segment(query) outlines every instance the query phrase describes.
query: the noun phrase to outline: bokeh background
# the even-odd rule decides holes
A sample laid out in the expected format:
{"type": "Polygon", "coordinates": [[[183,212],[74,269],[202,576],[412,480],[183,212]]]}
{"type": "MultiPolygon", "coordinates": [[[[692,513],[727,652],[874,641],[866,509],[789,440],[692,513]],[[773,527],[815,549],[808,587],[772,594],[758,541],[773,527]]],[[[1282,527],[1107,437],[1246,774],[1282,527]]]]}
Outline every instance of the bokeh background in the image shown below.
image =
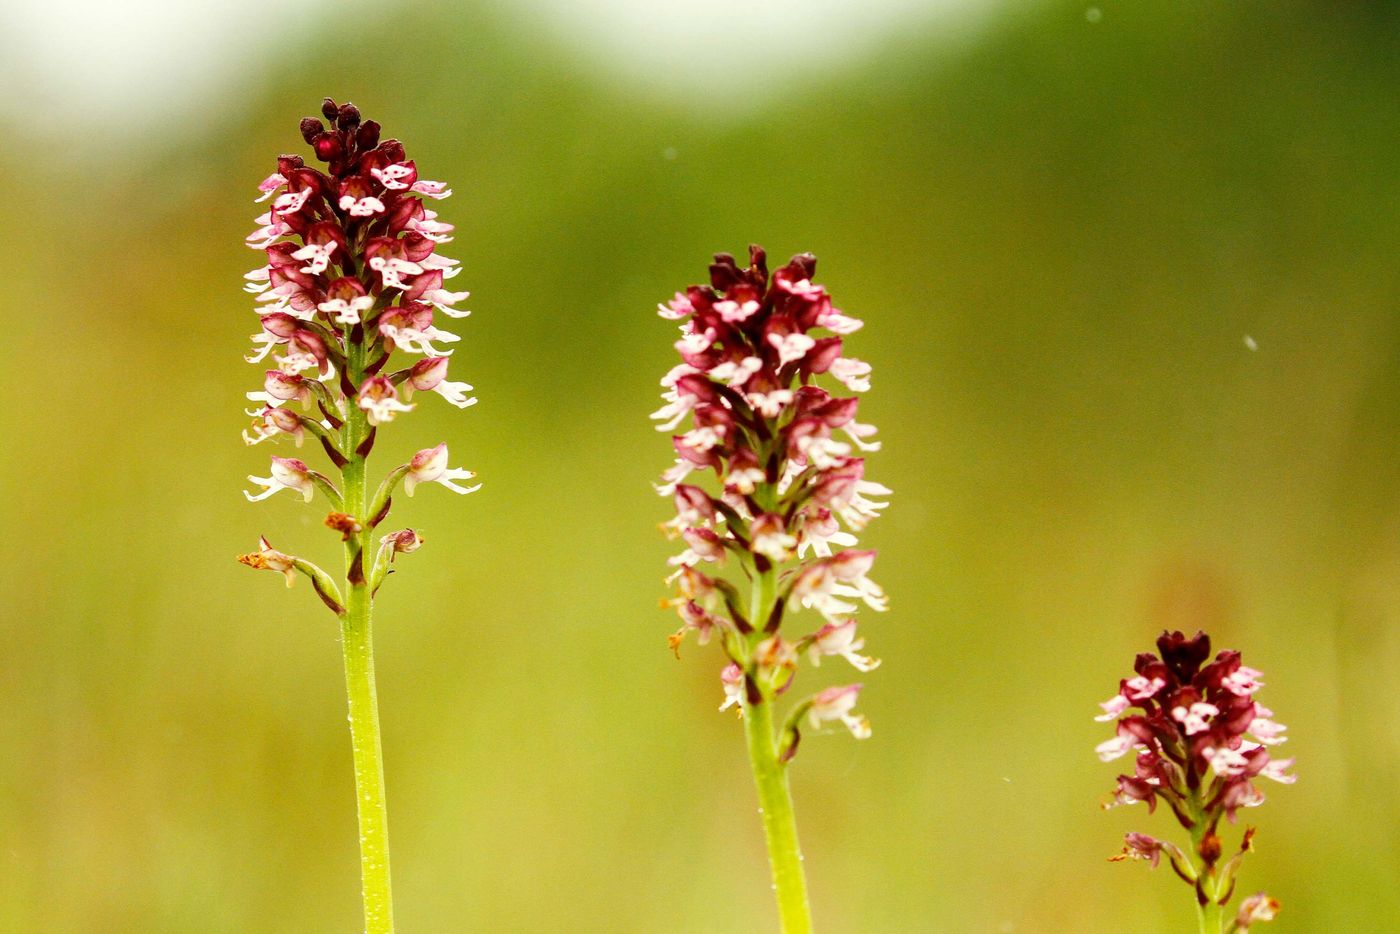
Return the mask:
{"type": "MultiPolygon", "coordinates": [[[[399,926],[403,932],[762,932],[776,926],[739,723],[719,713],[716,650],[666,651],[664,503],[648,486],[671,456],[648,422],[673,337],[654,304],[704,275],[709,253],[763,243],[777,259],[810,249],[839,304],[868,322],[851,347],[877,369],[861,412],[882,428],[870,475],[896,489],[893,507],[868,533],[893,610],[865,622],[870,649],[886,660],[861,697],[875,737],[809,736],[792,772],[817,917],[825,932],[1172,932],[1193,929],[1189,893],[1164,870],[1106,862],[1126,830],[1170,833],[1165,814],[1099,809],[1117,768],[1096,761],[1097,706],[1162,627],[1204,627],[1269,675],[1263,698],[1289,726],[1300,781],[1248,816],[1262,828],[1240,888],[1281,897],[1280,933],[1395,929],[1400,587],[1400,298],[1395,232],[1400,186],[1400,19],[1393,4],[1153,0],[1076,2],[573,3],[213,5],[7,3],[1,10],[0,270],[11,354],[0,415],[7,530],[0,548],[0,931],[227,934],[359,931],[354,804],[336,628],[310,592],[234,564],[259,535],[334,565],[339,552],[319,513],[286,495],[252,506],[238,492],[269,452],[241,445],[243,393],[260,379],[240,358],[257,323],[241,290],[255,189],[324,94],[355,101],[458,193],[443,205],[473,298],[456,364],[482,400],[464,415],[430,398],[375,449],[379,466],[442,439],[487,485],[465,500],[430,487],[395,511],[429,538],[382,594],[377,632],[399,926]]],[[[805,677],[809,686],[846,676],[835,663],[805,677]]]]}

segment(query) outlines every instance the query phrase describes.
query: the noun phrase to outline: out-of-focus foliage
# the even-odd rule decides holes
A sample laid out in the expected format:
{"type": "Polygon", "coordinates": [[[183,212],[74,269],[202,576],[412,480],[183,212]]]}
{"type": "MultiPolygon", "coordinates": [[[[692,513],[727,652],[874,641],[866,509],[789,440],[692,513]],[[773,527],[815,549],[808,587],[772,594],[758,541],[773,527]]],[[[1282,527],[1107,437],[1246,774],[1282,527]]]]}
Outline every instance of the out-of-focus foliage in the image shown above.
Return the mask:
{"type": "Polygon", "coordinates": [[[1074,2],[1007,14],[967,49],[911,31],[859,69],[842,69],[759,109],[695,111],[602,76],[494,15],[415,8],[388,30],[329,23],[285,67],[249,80],[143,149],[85,140],[83,158],[5,127],[2,271],[10,342],[0,459],[8,502],[0,634],[0,922],[2,931],[235,934],[358,930],[352,782],[336,630],[310,593],[233,563],[257,538],[334,562],[334,537],[289,496],[252,507],[238,493],[269,452],[242,448],[240,406],[260,371],[238,359],[257,323],[240,288],[255,186],[323,94],[352,99],[458,194],[444,205],[473,297],[456,368],[483,400],[463,417],[430,397],[374,452],[379,468],[441,439],[487,486],[465,501],[429,490],[401,507],[429,541],[384,589],[377,633],[399,916],[403,931],[754,932],[773,926],[762,844],[737,722],[718,713],[720,660],[712,650],[665,651],[663,504],[647,486],[671,456],[647,422],[674,335],[654,304],[703,274],[709,253],[761,241],[775,257],[810,249],[839,304],[868,321],[849,346],[877,369],[861,413],[883,430],[868,473],[897,491],[888,516],[867,533],[894,610],[864,624],[870,650],[887,661],[861,698],[875,737],[808,736],[792,773],[818,919],[826,932],[1171,932],[1190,926],[1191,909],[1165,871],[1105,862],[1127,829],[1168,834],[1168,815],[1098,808],[1115,771],[1094,759],[1096,704],[1161,627],[1204,627],[1270,676],[1262,698],[1290,728],[1299,781],[1247,816],[1262,827],[1241,887],[1282,898],[1281,932],[1371,930],[1396,916],[1400,527],[1400,306],[1397,18],[1377,4],[1105,4],[1096,23],[1074,2]]]}

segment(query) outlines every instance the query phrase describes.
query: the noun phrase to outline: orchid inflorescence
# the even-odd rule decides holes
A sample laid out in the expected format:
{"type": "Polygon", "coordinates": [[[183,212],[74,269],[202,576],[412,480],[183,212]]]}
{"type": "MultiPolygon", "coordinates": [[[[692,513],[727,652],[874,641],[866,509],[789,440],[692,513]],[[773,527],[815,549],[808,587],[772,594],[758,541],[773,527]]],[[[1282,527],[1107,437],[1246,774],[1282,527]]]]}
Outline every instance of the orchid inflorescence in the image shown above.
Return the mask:
{"type": "MultiPolygon", "coordinates": [[[[1253,697],[1262,686],[1261,672],[1243,665],[1237,651],[1222,651],[1211,659],[1210,638],[1201,632],[1188,639],[1180,632],[1164,632],[1157,642],[1159,655],[1138,654],[1133,677],[1121,681],[1119,691],[1101,705],[1100,721],[1116,721],[1115,736],[1096,747],[1100,758],[1108,762],[1135,752],[1133,775],[1119,775],[1117,790],[1106,806],[1146,802],[1151,813],[1162,800],[1192,837],[1191,851],[1140,833],[1128,833],[1122,853],[1112,859],[1144,859],[1156,866],[1164,854],[1177,875],[1193,887],[1203,918],[1215,918],[1213,930],[1220,930],[1220,911],[1231,899],[1242,857],[1253,849],[1254,828],[1246,828],[1237,851],[1221,864],[1223,850],[1218,831],[1222,816],[1234,823],[1238,810],[1260,805],[1265,797],[1253,781],[1259,776],[1290,785],[1297,777],[1287,771],[1294,759],[1273,759],[1270,749],[1286,741],[1285,727],[1270,719],[1273,714],[1253,697]]],[[[1254,922],[1272,919],[1279,903],[1261,893],[1245,899],[1226,931],[1244,931],[1254,922]]]]}
{"type": "MultiPolygon", "coordinates": [[[[327,169],[309,167],[299,155],[283,155],[258,188],[271,205],[246,243],[266,255],[267,263],[247,274],[247,291],[255,295],[261,326],[248,362],[261,363],[271,356],[275,367],[266,371],[263,390],[246,394],[260,407],[249,412],[256,420],[243,437],[249,445],[288,435],[299,448],[311,434],[338,470],[363,462],[373,448],[379,427],[414,408],[413,392],[434,391],[459,409],[472,405],[471,385],[446,379],[451,351],[434,346],[460,339],[433,326],[435,313],[461,319],[470,313],[455,307],[469,293],[448,291],[443,284],[459,272],[458,263],[437,253],[453,231],[422,199],[443,199],[452,193],[443,183],[421,179],[398,140],[380,140],[380,124],[362,120],[356,106],[326,100],[321,110],[329,126],[310,116],[301,122],[301,134],[327,169]],[[395,349],[421,358],[394,371],[388,365],[395,349]]],[[[364,515],[347,514],[343,495],[331,479],[297,458],[272,456],[270,477],[248,477],[263,490],[244,494],[252,502],[288,488],[310,502],[319,489],[333,509],[327,523],[351,542],[366,535],[385,520],[398,481],[410,496],[418,483],[437,482],[460,494],[474,491],[453,481],[472,478],[472,472],[448,467],[446,444],[422,450],[388,475],[364,515]]],[[[323,600],[339,614],[344,604],[329,577],[309,562],[280,554],[263,539],[259,551],[240,559],[254,567],[287,568],[309,576],[323,600]]],[[[373,591],[383,579],[395,554],[410,550],[406,530],[381,537],[367,574],[373,591]]]]}
{"type": "MultiPolygon", "coordinates": [[[[835,309],[824,287],[813,283],[815,257],[798,254],[769,278],[763,249],[751,246],[749,267],[741,268],[729,254],[718,254],[710,268],[711,286],[693,286],[658,308],[662,318],[684,322],[676,346],[682,361],[663,377],[665,405],[652,415],[661,431],[674,431],[688,415],[694,427],[672,438],[677,459],[656,488],[674,501],[677,515],[664,528],[685,541],[685,550],[671,559],[679,595],[672,601],[684,624],[670,639],[673,649],[693,630],[702,644],[716,636],[730,662],[721,675],[726,707],[761,703],[789,690],[803,653],[817,666],[825,656],[840,656],[864,674],[880,663],[862,653],[854,616],[858,601],[879,612],[887,608],[885,593],[868,577],[875,552],[855,549],[856,535],[887,504],[866,498],[890,494],[887,488],[864,479],[865,460],[854,451],[875,451],[874,427],[856,422],[857,398],[836,396],[815,381],[825,375],[852,393],[869,389],[870,365],[843,355],[843,339],[863,324],[835,309]],[[758,606],[761,587],[746,605],[734,583],[700,568],[716,568],[732,561],[750,585],[780,573],[772,605],[758,606]],[[817,610],[825,624],[792,641],[780,632],[787,613],[805,607],[817,610]],[[684,482],[696,470],[715,471],[718,495],[684,482]]],[[[796,751],[802,716],[814,727],[839,720],[859,739],[870,735],[869,721],[853,712],[861,683],[830,687],[797,704],[784,729],[780,758],[788,761],[796,751]]]]}
{"type": "Polygon", "coordinates": [[[888,504],[867,498],[891,491],[864,478],[865,461],[855,451],[875,451],[874,426],[856,422],[857,398],[834,395],[817,383],[822,376],[854,393],[869,389],[870,365],[843,355],[843,339],[863,325],[835,308],[825,289],[812,281],[816,262],[811,254],[796,255],[770,278],[763,249],[753,246],[744,269],[729,254],[717,254],[710,268],[710,286],[694,285],[657,308],[662,318],[682,322],[675,346],[682,360],[662,378],[664,406],[652,415],[661,431],[674,431],[689,416],[690,428],[672,439],[677,458],[655,489],[675,502],[676,516],[662,528],[686,544],[670,561],[678,594],[663,604],[676,607],[683,624],[669,639],[675,652],[692,630],[702,645],[716,637],[729,661],[720,674],[725,709],[736,707],[743,718],[783,932],[805,934],[813,928],[786,768],[798,749],[803,720],[813,729],[839,721],[858,739],[870,736],[870,723],[855,711],[861,683],[830,686],[794,704],[775,735],[773,702],[791,688],[803,653],[815,667],[825,657],[838,656],[864,674],[880,662],[863,654],[854,616],[860,602],[878,612],[888,608],[885,593],[868,577],[876,552],[856,549],[858,532],[888,504]],[[781,631],[787,615],[803,608],[815,609],[824,622],[794,640],[781,631]],[[685,481],[697,470],[715,473],[714,492],[685,481]],[[738,566],[733,580],[716,569],[738,566]]]}
{"type": "Polygon", "coordinates": [[[287,488],[310,502],[319,491],[331,507],[324,523],[342,538],[345,561],[343,586],[313,562],[278,550],[262,537],[258,551],[239,557],[245,565],[283,573],[290,587],[298,573],[309,577],[318,596],[340,618],[358,805],[365,928],[368,934],[393,934],[385,791],[372,648],[372,603],[398,556],[419,550],[424,538],[413,528],[379,534],[400,482],[409,496],[419,484],[438,483],[461,495],[479,488],[457,484],[475,475],[450,466],[445,442],[422,450],[388,473],[371,496],[365,466],[381,427],[415,408],[413,393],[433,391],[459,409],[474,404],[469,385],[447,379],[450,350],[437,347],[460,339],[434,326],[435,315],[463,318],[470,313],[456,307],[469,293],[449,291],[443,284],[458,273],[458,263],[436,252],[454,230],[424,203],[451,194],[443,183],[421,179],[400,141],[380,139],[379,124],[362,120],[357,107],[327,99],[321,105],[325,121],[308,116],[299,129],[325,170],[307,165],[301,156],[281,155],[276,168],[258,187],[271,205],[246,243],[265,254],[267,263],[247,274],[247,291],[256,296],[261,326],[247,360],[258,364],[272,357],[261,391],[248,393],[255,421],[243,438],[251,445],[289,436],[298,448],[312,435],[340,474],[339,484],[298,458],[272,456],[270,477],[249,477],[262,491],[244,493],[250,501],[262,501],[287,488]],[[420,358],[391,367],[396,351],[420,358]]]}

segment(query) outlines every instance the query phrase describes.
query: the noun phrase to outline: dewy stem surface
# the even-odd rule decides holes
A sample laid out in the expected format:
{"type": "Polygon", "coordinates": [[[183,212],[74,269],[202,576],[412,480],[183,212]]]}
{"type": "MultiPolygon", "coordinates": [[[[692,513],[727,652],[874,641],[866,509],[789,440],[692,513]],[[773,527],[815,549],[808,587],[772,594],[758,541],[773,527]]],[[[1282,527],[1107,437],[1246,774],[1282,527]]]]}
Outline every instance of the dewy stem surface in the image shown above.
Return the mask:
{"type": "MultiPolygon", "coordinates": [[[[372,641],[372,598],[366,579],[374,553],[369,544],[372,532],[367,514],[366,457],[354,451],[368,434],[366,414],[352,403],[347,406],[344,450],[349,460],[342,470],[345,510],[363,526],[359,532],[349,536],[345,542],[347,606],[342,625],[342,638],[356,789],[365,926],[366,934],[393,934],[393,922],[385,788],[372,641]]],[[[347,373],[353,385],[363,380],[364,347],[351,343],[347,350],[347,373]]]]}
{"type": "MultiPolygon", "coordinates": [[[[755,704],[746,696],[743,709],[748,750],[758,794],[782,934],[811,934],[812,923],[803,864],[786,768],[778,759],[772,712],[772,696],[764,696],[755,704]]],[[[750,616],[760,628],[771,612],[776,598],[776,576],[774,570],[755,574],[750,616]]]]}

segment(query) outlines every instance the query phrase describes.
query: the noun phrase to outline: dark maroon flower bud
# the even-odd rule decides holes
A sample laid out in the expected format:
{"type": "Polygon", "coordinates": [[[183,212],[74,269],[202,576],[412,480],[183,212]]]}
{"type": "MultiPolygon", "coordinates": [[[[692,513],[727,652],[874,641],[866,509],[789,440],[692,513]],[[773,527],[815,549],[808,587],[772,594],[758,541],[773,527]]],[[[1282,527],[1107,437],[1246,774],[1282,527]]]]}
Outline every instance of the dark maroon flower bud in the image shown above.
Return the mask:
{"type": "Polygon", "coordinates": [[[711,382],[701,374],[687,374],[681,376],[676,382],[676,391],[680,394],[690,398],[701,404],[714,402],[718,397],[718,393],[711,382]]]}
{"type": "MultiPolygon", "coordinates": [[[[425,259],[435,251],[436,243],[422,234],[410,232],[401,238],[404,258],[411,262],[417,263],[425,259]]],[[[439,284],[441,280],[441,274],[439,270],[439,284]]]]}
{"type": "Polygon", "coordinates": [[[825,374],[841,356],[843,344],[840,337],[832,337],[818,340],[805,357],[803,363],[803,369],[812,374],[825,374]]]}
{"type": "Polygon", "coordinates": [[[269,334],[281,339],[288,339],[300,326],[298,319],[287,313],[278,312],[265,315],[260,318],[264,330],[269,334]]]}
{"type": "Polygon", "coordinates": [[[403,162],[406,158],[405,150],[402,143],[396,139],[391,139],[381,143],[377,150],[388,164],[403,162]]]}
{"type": "Polygon", "coordinates": [[[372,150],[378,145],[381,129],[379,122],[371,120],[361,124],[356,133],[356,146],[362,150],[372,150]]]}
{"type": "Polygon", "coordinates": [[[1145,717],[1139,716],[1131,716],[1119,722],[1120,731],[1126,732],[1144,744],[1152,742],[1156,739],[1156,734],[1145,717]]]}
{"type": "Polygon", "coordinates": [[[858,398],[854,397],[832,399],[819,407],[812,410],[811,414],[820,419],[830,428],[834,429],[843,427],[855,418],[859,402],[858,398]]]}
{"type": "Polygon", "coordinates": [[[1203,632],[1198,632],[1192,639],[1187,639],[1184,634],[1179,632],[1163,632],[1156,642],[1162,659],[1173,671],[1181,682],[1189,682],[1201,665],[1210,656],[1210,638],[1203,632]]]}
{"type": "Polygon", "coordinates": [[[341,157],[344,153],[344,147],[339,135],[331,132],[323,132],[310,141],[319,159],[325,162],[333,162],[341,157]]]}
{"type": "Polygon", "coordinates": [[[321,121],[313,117],[306,117],[301,122],[300,127],[300,131],[305,141],[309,144],[313,143],[317,136],[325,132],[325,128],[321,121]]]}
{"type": "Polygon", "coordinates": [[[749,249],[750,266],[747,272],[755,286],[761,290],[767,284],[768,272],[766,264],[766,251],[760,245],[750,244],[749,249]]]}
{"type": "Polygon", "coordinates": [[[733,255],[726,253],[717,253],[714,257],[714,261],[710,266],[710,278],[712,287],[717,291],[724,292],[741,281],[741,274],[733,255]]]}
{"type": "Polygon", "coordinates": [[[360,125],[361,117],[359,109],[351,103],[347,102],[339,107],[335,120],[337,128],[343,131],[353,131],[360,125]]]}
{"type": "Polygon", "coordinates": [[[805,279],[810,281],[815,274],[817,265],[817,258],[810,252],[793,256],[783,268],[784,278],[794,282],[805,279]]]}
{"type": "Polygon", "coordinates": [[[333,99],[327,97],[323,99],[321,107],[322,114],[328,120],[333,121],[337,117],[339,108],[333,99]]]}
{"type": "Polygon", "coordinates": [[[794,390],[794,410],[796,414],[810,414],[833,398],[831,394],[820,387],[811,384],[800,386],[794,390]]]}

